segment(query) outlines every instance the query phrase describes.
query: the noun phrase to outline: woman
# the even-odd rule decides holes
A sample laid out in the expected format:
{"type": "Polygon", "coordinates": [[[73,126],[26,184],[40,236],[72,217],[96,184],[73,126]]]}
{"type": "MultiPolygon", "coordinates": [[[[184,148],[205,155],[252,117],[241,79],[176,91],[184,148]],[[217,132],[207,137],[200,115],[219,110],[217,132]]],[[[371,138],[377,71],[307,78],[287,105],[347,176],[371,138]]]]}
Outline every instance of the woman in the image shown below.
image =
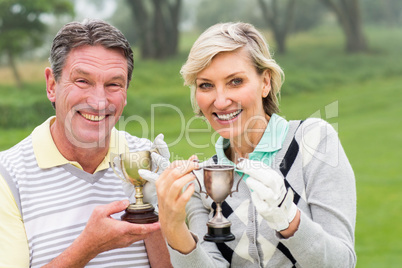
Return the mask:
{"type": "Polygon", "coordinates": [[[208,242],[202,239],[207,230],[206,223],[212,216],[215,207],[211,198],[207,198],[192,184],[185,188],[188,183],[194,180],[192,170],[197,169],[196,156],[185,162],[175,162],[161,175],[156,183],[159,203],[159,213],[161,228],[167,240],[174,267],[270,267],[354,267],[356,260],[354,249],[354,234],[356,207],[355,181],[353,172],[335,131],[328,123],[319,119],[308,119],[304,121],[287,121],[278,115],[278,97],[284,73],[271,56],[264,38],[252,25],[243,23],[216,24],[205,31],[193,45],[186,63],[180,70],[186,85],[190,86],[193,106],[196,113],[205,117],[220,136],[216,144],[216,155],[202,165],[217,163],[236,166],[235,184],[245,175],[239,185],[239,191],[225,200],[224,214],[232,223],[231,230],[235,237],[234,241],[223,243],[208,242]]]}

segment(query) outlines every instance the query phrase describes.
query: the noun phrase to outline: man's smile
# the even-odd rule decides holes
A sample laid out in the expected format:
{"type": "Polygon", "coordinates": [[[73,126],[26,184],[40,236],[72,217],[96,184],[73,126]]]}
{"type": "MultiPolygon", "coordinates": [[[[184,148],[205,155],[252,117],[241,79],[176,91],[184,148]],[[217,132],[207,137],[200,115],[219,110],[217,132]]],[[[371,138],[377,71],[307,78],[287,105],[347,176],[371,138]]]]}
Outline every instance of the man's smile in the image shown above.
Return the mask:
{"type": "Polygon", "coordinates": [[[90,121],[97,122],[101,121],[107,116],[103,115],[99,115],[89,114],[81,112],[77,112],[80,114],[86,119],[90,121]]]}

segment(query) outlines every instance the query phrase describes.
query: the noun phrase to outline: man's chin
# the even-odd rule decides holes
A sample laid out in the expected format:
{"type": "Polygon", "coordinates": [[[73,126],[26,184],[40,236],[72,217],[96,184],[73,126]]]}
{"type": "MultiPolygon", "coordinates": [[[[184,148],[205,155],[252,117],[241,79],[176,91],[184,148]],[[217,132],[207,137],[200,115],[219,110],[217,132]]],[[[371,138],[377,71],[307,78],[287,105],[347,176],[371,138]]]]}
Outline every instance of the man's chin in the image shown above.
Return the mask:
{"type": "Polygon", "coordinates": [[[84,149],[88,149],[101,148],[108,146],[109,142],[106,137],[110,137],[105,135],[100,135],[98,132],[97,135],[93,136],[86,134],[88,135],[75,135],[69,139],[71,144],[73,144],[75,148],[76,147],[84,149]]]}

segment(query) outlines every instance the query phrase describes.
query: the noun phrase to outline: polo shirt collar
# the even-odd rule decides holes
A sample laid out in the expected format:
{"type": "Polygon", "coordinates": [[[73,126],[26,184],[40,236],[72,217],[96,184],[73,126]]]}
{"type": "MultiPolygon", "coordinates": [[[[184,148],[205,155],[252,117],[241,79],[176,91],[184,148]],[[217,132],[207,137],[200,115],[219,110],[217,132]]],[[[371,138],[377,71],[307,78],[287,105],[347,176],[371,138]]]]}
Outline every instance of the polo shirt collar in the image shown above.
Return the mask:
{"type": "MultiPolygon", "coordinates": [[[[275,152],[281,149],[283,142],[286,137],[288,130],[288,121],[278,115],[274,113],[271,117],[261,139],[254,150],[251,154],[258,152],[275,152]]],[[[230,141],[220,136],[216,142],[215,147],[218,159],[221,164],[235,164],[227,158],[224,151],[230,146],[230,141]]]]}
{"type": "MultiPolygon", "coordinates": [[[[32,133],[32,139],[34,154],[36,158],[39,168],[45,169],[66,164],[71,164],[81,169],[82,169],[81,165],[75,161],[70,161],[65,158],[59,151],[53,140],[50,130],[50,126],[55,122],[55,116],[52,116],[43,123],[34,129],[32,133]]],[[[128,145],[123,133],[117,131],[117,129],[113,128],[111,134],[111,140],[109,149],[107,154],[104,159],[97,168],[95,172],[105,169],[109,168],[109,161],[111,153],[118,154],[128,151],[128,145]]]]}

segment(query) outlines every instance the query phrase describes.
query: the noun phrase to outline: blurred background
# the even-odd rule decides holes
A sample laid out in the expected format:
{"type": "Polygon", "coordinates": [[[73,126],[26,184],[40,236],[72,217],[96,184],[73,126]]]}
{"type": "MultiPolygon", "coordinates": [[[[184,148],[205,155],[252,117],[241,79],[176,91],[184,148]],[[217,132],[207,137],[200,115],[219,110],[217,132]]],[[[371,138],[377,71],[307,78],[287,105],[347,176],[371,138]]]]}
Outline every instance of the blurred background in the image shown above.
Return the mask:
{"type": "Polygon", "coordinates": [[[197,153],[200,159],[211,157],[214,152],[214,145],[217,135],[203,119],[194,116],[191,107],[189,89],[184,86],[179,71],[187,56],[192,44],[203,30],[217,22],[242,21],[251,23],[264,33],[275,59],[284,70],[286,77],[282,90],[280,102],[281,115],[289,120],[319,117],[328,121],[337,129],[343,146],[355,171],[357,187],[356,251],[358,258],[357,267],[402,267],[402,187],[401,162],[402,100],[402,0],[396,0],[211,0],[54,0],[0,0],[0,151],[10,148],[31,133],[34,128],[55,113],[46,97],[44,70],[49,64],[47,60],[52,39],[63,24],[73,20],[81,21],[85,18],[98,18],[106,20],[121,30],[133,45],[135,62],[133,77],[128,93],[128,104],[117,127],[138,136],[152,139],[159,133],[163,132],[172,152],[172,159],[183,159],[197,153]]]}

